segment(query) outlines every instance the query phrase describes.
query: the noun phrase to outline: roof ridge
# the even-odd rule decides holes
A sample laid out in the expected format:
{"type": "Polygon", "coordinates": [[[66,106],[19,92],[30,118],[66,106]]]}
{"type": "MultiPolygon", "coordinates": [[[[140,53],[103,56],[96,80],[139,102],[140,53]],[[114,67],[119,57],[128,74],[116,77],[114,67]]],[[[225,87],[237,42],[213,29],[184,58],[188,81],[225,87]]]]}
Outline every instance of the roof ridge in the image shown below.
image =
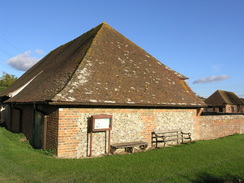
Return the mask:
{"type": "Polygon", "coordinates": [[[104,26],[106,26],[111,27],[105,22],[104,22],[100,24],[96,27],[93,29],[99,28],[94,37],[90,45],[83,58],[84,58],[88,55],[90,55],[90,53],[92,50],[92,44],[93,46],[96,42],[96,40],[100,34],[101,30],[104,26]]]}
{"type": "Polygon", "coordinates": [[[237,99],[238,101],[239,99],[239,98],[235,93],[230,91],[218,90],[218,91],[226,104],[233,104],[233,99],[235,102],[234,103],[238,102],[235,100],[237,99]],[[236,99],[235,98],[236,96],[236,99]]]}
{"type": "Polygon", "coordinates": [[[227,103],[229,101],[226,101],[226,95],[224,90],[217,90],[217,91],[223,100],[224,103],[227,103]]]}
{"type": "MultiPolygon", "coordinates": [[[[102,26],[106,24],[106,22],[104,22],[102,23],[90,30],[84,33],[80,36],[77,38],[75,39],[77,39],[85,34],[86,34],[95,30],[95,29],[99,29],[96,31],[95,31],[94,35],[91,37],[93,37],[91,42],[83,57],[81,58],[79,62],[80,62],[74,70],[70,77],[67,81],[65,85],[57,92],[51,97],[51,100],[53,100],[57,95],[63,91],[73,78],[74,76],[81,64],[83,65],[86,65],[84,64],[86,63],[82,64],[82,62],[87,55],[89,52],[90,54],[90,51],[95,39],[96,39],[98,33],[102,27],[102,26]]],[[[73,39],[72,41],[74,41],[73,39]]],[[[66,44],[68,44],[67,42],[66,44]]]]}

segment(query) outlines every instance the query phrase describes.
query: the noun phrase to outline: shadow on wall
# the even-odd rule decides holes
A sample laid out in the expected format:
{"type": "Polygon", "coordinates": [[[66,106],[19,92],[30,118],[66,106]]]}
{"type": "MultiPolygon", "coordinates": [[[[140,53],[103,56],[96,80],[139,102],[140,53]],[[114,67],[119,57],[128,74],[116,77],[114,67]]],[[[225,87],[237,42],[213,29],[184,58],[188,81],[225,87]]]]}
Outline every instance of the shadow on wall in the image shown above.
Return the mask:
{"type": "Polygon", "coordinates": [[[1,123],[0,121],[0,127],[6,127],[5,123],[1,123]]]}
{"type": "Polygon", "coordinates": [[[244,115],[244,113],[226,113],[212,112],[204,112],[200,115],[202,116],[213,115],[244,115]]]}
{"type": "Polygon", "coordinates": [[[86,145],[86,156],[88,157],[90,152],[89,151],[89,138],[90,132],[89,134],[90,130],[91,132],[90,125],[92,119],[93,118],[89,117],[87,119],[87,130],[86,145]]]}

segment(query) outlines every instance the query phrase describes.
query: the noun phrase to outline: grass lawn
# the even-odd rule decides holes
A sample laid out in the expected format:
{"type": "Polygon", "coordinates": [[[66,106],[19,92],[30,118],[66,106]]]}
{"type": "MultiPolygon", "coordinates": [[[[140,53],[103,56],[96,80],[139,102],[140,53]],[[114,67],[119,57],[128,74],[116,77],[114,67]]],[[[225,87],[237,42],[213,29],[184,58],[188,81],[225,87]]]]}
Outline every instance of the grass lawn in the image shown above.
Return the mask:
{"type": "Polygon", "coordinates": [[[189,144],[157,149],[145,152],[137,153],[126,155],[113,155],[104,157],[83,159],[58,159],[48,155],[46,151],[35,150],[30,147],[27,142],[22,140],[24,136],[21,134],[14,134],[0,127],[0,182],[11,182],[15,183],[22,182],[31,182],[64,183],[68,182],[103,183],[109,182],[113,183],[122,182],[148,182],[152,183],[177,182],[181,183],[188,182],[194,182],[198,183],[209,182],[244,182],[244,135],[235,135],[215,140],[203,141],[199,141],[189,144]]]}

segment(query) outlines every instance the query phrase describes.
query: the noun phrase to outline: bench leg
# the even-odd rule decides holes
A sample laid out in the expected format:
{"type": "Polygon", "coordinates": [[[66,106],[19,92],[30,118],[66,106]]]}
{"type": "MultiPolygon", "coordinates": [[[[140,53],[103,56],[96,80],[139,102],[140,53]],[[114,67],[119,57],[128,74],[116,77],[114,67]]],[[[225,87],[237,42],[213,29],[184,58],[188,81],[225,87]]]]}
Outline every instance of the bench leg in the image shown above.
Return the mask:
{"type": "Polygon", "coordinates": [[[145,150],[147,147],[147,145],[141,145],[138,147],[142,150],[145,150]]]}
{"type": "Polygon", "coordinates": [[[125,152],[132,153],[133,153],[133,147],[126,147],[125,150],[125,152]]]}
{"type": "Polygon", "coordinates": [[[116,148],[112,146],[111,148],[110,146],[110,153],[113,154],[114,154],[114,153],[117,149],[116,148]]]}

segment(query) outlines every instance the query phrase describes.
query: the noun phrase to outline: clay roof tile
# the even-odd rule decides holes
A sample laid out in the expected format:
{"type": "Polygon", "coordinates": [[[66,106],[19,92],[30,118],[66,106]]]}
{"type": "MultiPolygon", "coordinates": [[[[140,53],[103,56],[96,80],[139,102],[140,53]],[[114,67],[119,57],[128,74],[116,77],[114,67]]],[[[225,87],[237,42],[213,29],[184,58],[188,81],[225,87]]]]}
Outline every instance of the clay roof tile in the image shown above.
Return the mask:
{"type": "Polygon", "coordinates": [[[184,107],[188,106],[199,107],[205,105],[191,90],[185,81],[186,77],[169,68],[156,59],[151,55],[128,39],[104,22],[96,27],[70,42],[59,47],[51,52],[29,70],[10,87],[0,95],[7,96],[22,87],[27,83],[29,84],[11,98],[6,102],[43,102],[47,101],[53,104],[106,105],[114,105],[129,106],[133,105],[144,106],[177,106],[184,107]]]}

